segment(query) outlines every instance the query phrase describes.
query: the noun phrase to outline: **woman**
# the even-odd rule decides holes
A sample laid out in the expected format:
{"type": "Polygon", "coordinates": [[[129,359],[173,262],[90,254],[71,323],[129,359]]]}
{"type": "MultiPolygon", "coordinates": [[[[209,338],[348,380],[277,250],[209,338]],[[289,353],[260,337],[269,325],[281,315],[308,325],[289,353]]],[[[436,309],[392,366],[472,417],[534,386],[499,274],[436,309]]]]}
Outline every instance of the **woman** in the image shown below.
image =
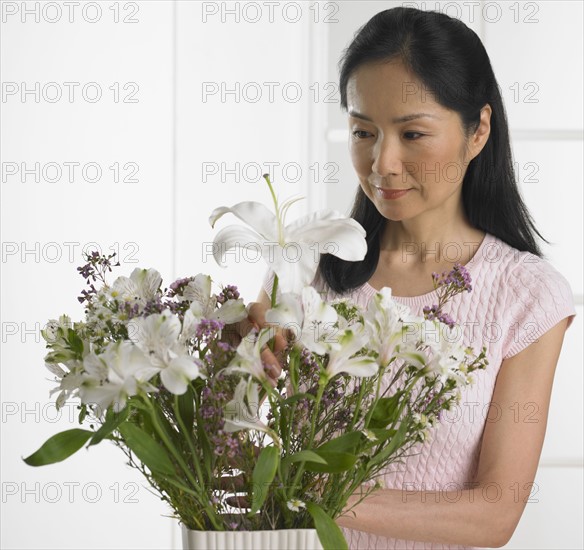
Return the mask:
{"type": "MultiPolygon", "coordinates": [[[[383,487],[338,520],[351,548],[430,548],[501,547],[512,537],[532,488],[544,438],[553,376],[565,333],[576,312],[567,280],[543,259],[535,239],[539,235],[520,197],[513,172],[508,128],[501,95],[486,51],[476,34],[460,21],[443,14],[396,7],[379,13],[360,29],[343,56],[340,71],[341,106],[349,113],[350,153],[360,184],[351,215],[367,229],[368,253],[362,262],[350,263],[328,255],[322,256],[313,286],[331,299],[344,294],[365,305],[377,288],[390,287],[395,298],[421,316],[423,306],[433,304],[432,272],[450,271],[456,261],[468,267],[474,289],[453,299],[449,313],[464,326],[465,343],[477,350],[486,345],[490,366],[476,375],[476,383],[463,393],[459,412],[436,427],[431,438],[399,468],[388,468],[383,487]]],[[[264,326],[264,313],[270,304],[271,281],[269,272],[249,320],[264,326]]],[[[282,368],[267,349],[263,355],[275,380],[282,368]]],[[[286,344],[280,335],[276,351],[286,344]]]]}

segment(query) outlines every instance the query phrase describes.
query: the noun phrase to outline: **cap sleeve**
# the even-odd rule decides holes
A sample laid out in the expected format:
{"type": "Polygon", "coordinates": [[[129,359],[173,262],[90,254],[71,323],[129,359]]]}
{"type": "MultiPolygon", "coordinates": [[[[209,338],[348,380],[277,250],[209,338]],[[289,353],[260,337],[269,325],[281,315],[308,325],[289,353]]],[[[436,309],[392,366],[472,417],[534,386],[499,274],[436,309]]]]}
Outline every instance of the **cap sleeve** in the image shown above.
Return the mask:
{"type": "Polygon", "coordinates": [[[576,313],[573,295],[569,284],[565,277],[546,261],[532,254],[517,256],[517,263],[507,279],[507,303],[503,315],[506,320],[507,329],[503,349],[503,358],[507,359],[515,355],[537,340],[560,321],[568,317],[568,328],[571,324],[576,313]]]}

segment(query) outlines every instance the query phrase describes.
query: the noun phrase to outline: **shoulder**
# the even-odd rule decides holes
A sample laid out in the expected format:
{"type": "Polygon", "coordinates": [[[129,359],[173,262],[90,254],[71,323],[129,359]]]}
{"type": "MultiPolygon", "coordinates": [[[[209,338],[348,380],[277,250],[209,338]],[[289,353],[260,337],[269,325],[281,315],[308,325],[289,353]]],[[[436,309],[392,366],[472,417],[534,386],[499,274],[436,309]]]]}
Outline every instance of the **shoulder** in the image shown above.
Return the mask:
{"type": "Polygon", "coordinates": [[[575,305],[569,281],[550,262],[531,253],[517,250],[494,236],[491,241],[497,245],[500,276],[500,284],[505,285],[510,301],[509,307],[520,307],[563,308],[575,305]]]}
{"type": "Polygon", "coordinates": [[[568,327],[570,326],[576,313],[573,294],[569,282],[550,262],[531,253],[519,251],[495,237],[491,236],[490,243],[491,252],[484,251],[485,269],[492,271],[492,278],[488,277],[497,287],[497,294],[496,298],[498,314],[503,324],[515,337],[504,345],[504,357],[509,357],[519,352],[562,320],[568,317],[568,327]]]}

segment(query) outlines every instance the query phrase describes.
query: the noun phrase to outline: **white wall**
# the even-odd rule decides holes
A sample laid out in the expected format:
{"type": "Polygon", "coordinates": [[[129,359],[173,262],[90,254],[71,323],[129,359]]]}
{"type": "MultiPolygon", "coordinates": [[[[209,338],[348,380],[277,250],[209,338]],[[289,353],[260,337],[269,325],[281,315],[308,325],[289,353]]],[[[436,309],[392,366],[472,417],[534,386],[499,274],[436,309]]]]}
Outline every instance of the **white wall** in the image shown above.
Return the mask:
{"type": "MultiPolygon", "coordinates": [[[[220,283],[237,283],[247,301],[255,299],[265,267],[234,257],[228,270],[218,268],[201,247],[214,238],[206,220],[214,207],[252,199],[270,203],[261,173],[269,170],[282,198],[301,192],[308,197],[290,217],[327,205],[346,210],[355,185],[343,135],[346,123],[335,99],[336,61],[356,29],[374,13],[398,2],[324,2],[280,3],[272,12],[261,3],[178,1],[105,2],[78,5],[70,18],[65,3],[47,2],[34,3],[1,1],[0,67],[4,93],[0,101],[1,129],[2,331],[1,370],[2,548],[178,548],[180,543],[174,522],[162,516],[168,509],[149,492],[139,475],[125,465],[123,454],[105,444],[56,465],[34,470],[21,461],[52,434],[75,425],[73,405],[57,417],[48,392],[52,386],[42,361],[45,351],[38,331],[48,319],[65,312],[80,320],[83,312],[75,297],[83,282],[74,268],[82,263],[81,249],[97,242],[103,250],[119,249],[122,274],[138,266],[159,268],[165,280],[204,271],[220,283]],[[22,95],[23,84],[34,91],[37,81],[41,97],[22,95]],[[80,163],[70,183],[65,163],[80,163]],[[40,174],[21,174],[22,163],[31,170],[39,162],[40,174]],[[77,82],[71,103],[65,82],[77,82]],[[100,181],[90,182],[96,165],[103,172],[100,181]],[[120,182],[110,167],[120,162],[120,182]],[[101,89],[102,99],[91,103],[95,89],[101,89]],[[55,162],[64,173],[55,182],[55,167],[55,162]],[[52,103],[58,90],[64,97],[52,103]]],[[[506,98],[519,166],[537,162],[537,179],[523,188],[538,224],[557,246],[549,251],[551,260],[569,279],[579,301],[579,316],[568,333],[556,377],[547,438],[538,477],[539,504],[530,505],[509,548],[581,548],[582,446],[582,224],[581,220],[582,80],[581,3],[572,2],[537,2],[539,23],[515,23],[506,2],[501,4],[505,18],[490,25],[477,12],[473,26],[484,40],[506,98]],[[539,104],[513,103],[511,84],[537,82],[539,104]],[[543,197],[543,188],[562,185],[555,203],[543,197]],[[550,536],[549,524],[563,526],[550,536]]],[[[520,21],[530,13],[521,4],[520,21]]]]}
{"type": "MultiPolygon", "coordinates": [[[[57,431],[76,426],[74,405],[57,414],[48,393],[53,386],[43,364],[45,350],[38,330],[50,319],[66,312],[80,320],[83,312],[76,298],[84,282],[74,269],[82,263],[81,250],[96,242],[104,250],[119,250],[122,263],[117,274],[128,274],[135,266],[158,268],[166,282],[202,271],[211,274],[218,284],[237,283],[247,301],[255,300],[266,267],[234,257],[230,269],[221,270],[204,251],[214,234],[206,220],[215,207],[252,199],[270,204],[270,196],[261,174],[270,171],[281,198],[304,192],[309,198],[290,211],[291,218],[307,211],[315,196],[307,187],[319,147],[309,133],[317,128],[319,107],[310,101],[308,58],[310,45],[323,35],[312,22],[308,8],[281,10],[256,14],[246,8],[237,15],[234,3],[152,1],[104,2],[76,6],[70,17],[66,3],[2,2],[1,67],[4,94],[1,107],[2,205],[2,356],[1,384],[2,414],[2,548],[179,548],[179,535],[166,506],[150,493],[138,473],[125,466],[123,453],[106,444],[78,454],[62,463],[34,470],[21,460],[57,431]],[[85,181],[81,168],[88,163],[86,176],[92,180],[96,165],[103,173],[98,182],[85,181]],[[70,183],[65,163],[80,163],[70,183]],[[39,174],[21,174],[21,163],[32,170],[39,162],[39,174]],[[116,182],[110,166],[119,161],[121,181],[116,182]],[[91,102],[96,88],[103,92],[100,101],[91,102]],[[221,89],[240,90],[222,99],[221,89]],[[59,167],[64,172],[58,182],[56,175],[59,167]],[[24,86],[34,92],[20,95],[24,86]],[[39,97],[33,95],[38,81],[39,97]]],[[[324,126],[318,131],[324,146],[324,126]]]]}

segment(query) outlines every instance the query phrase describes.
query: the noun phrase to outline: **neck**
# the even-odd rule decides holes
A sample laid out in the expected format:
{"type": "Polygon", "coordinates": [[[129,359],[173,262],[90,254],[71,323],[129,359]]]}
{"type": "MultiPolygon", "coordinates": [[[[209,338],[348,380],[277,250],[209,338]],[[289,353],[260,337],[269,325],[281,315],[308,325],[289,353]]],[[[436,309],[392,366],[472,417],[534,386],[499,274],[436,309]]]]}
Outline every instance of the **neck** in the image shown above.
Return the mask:
{"type": "Polygon", "coordinates": [[[412,219],[399,221],[387,220],[380,242],[380,250],[386,254],[399,254],[401,258],[409,263],[426,263],[429,257],[438,262],[454,263],[458,261],[463,263],[471,257],[486,233],[472,226],[462,210],[454,216],[436,215],[432,216],[430,212],[412,219]]]}

